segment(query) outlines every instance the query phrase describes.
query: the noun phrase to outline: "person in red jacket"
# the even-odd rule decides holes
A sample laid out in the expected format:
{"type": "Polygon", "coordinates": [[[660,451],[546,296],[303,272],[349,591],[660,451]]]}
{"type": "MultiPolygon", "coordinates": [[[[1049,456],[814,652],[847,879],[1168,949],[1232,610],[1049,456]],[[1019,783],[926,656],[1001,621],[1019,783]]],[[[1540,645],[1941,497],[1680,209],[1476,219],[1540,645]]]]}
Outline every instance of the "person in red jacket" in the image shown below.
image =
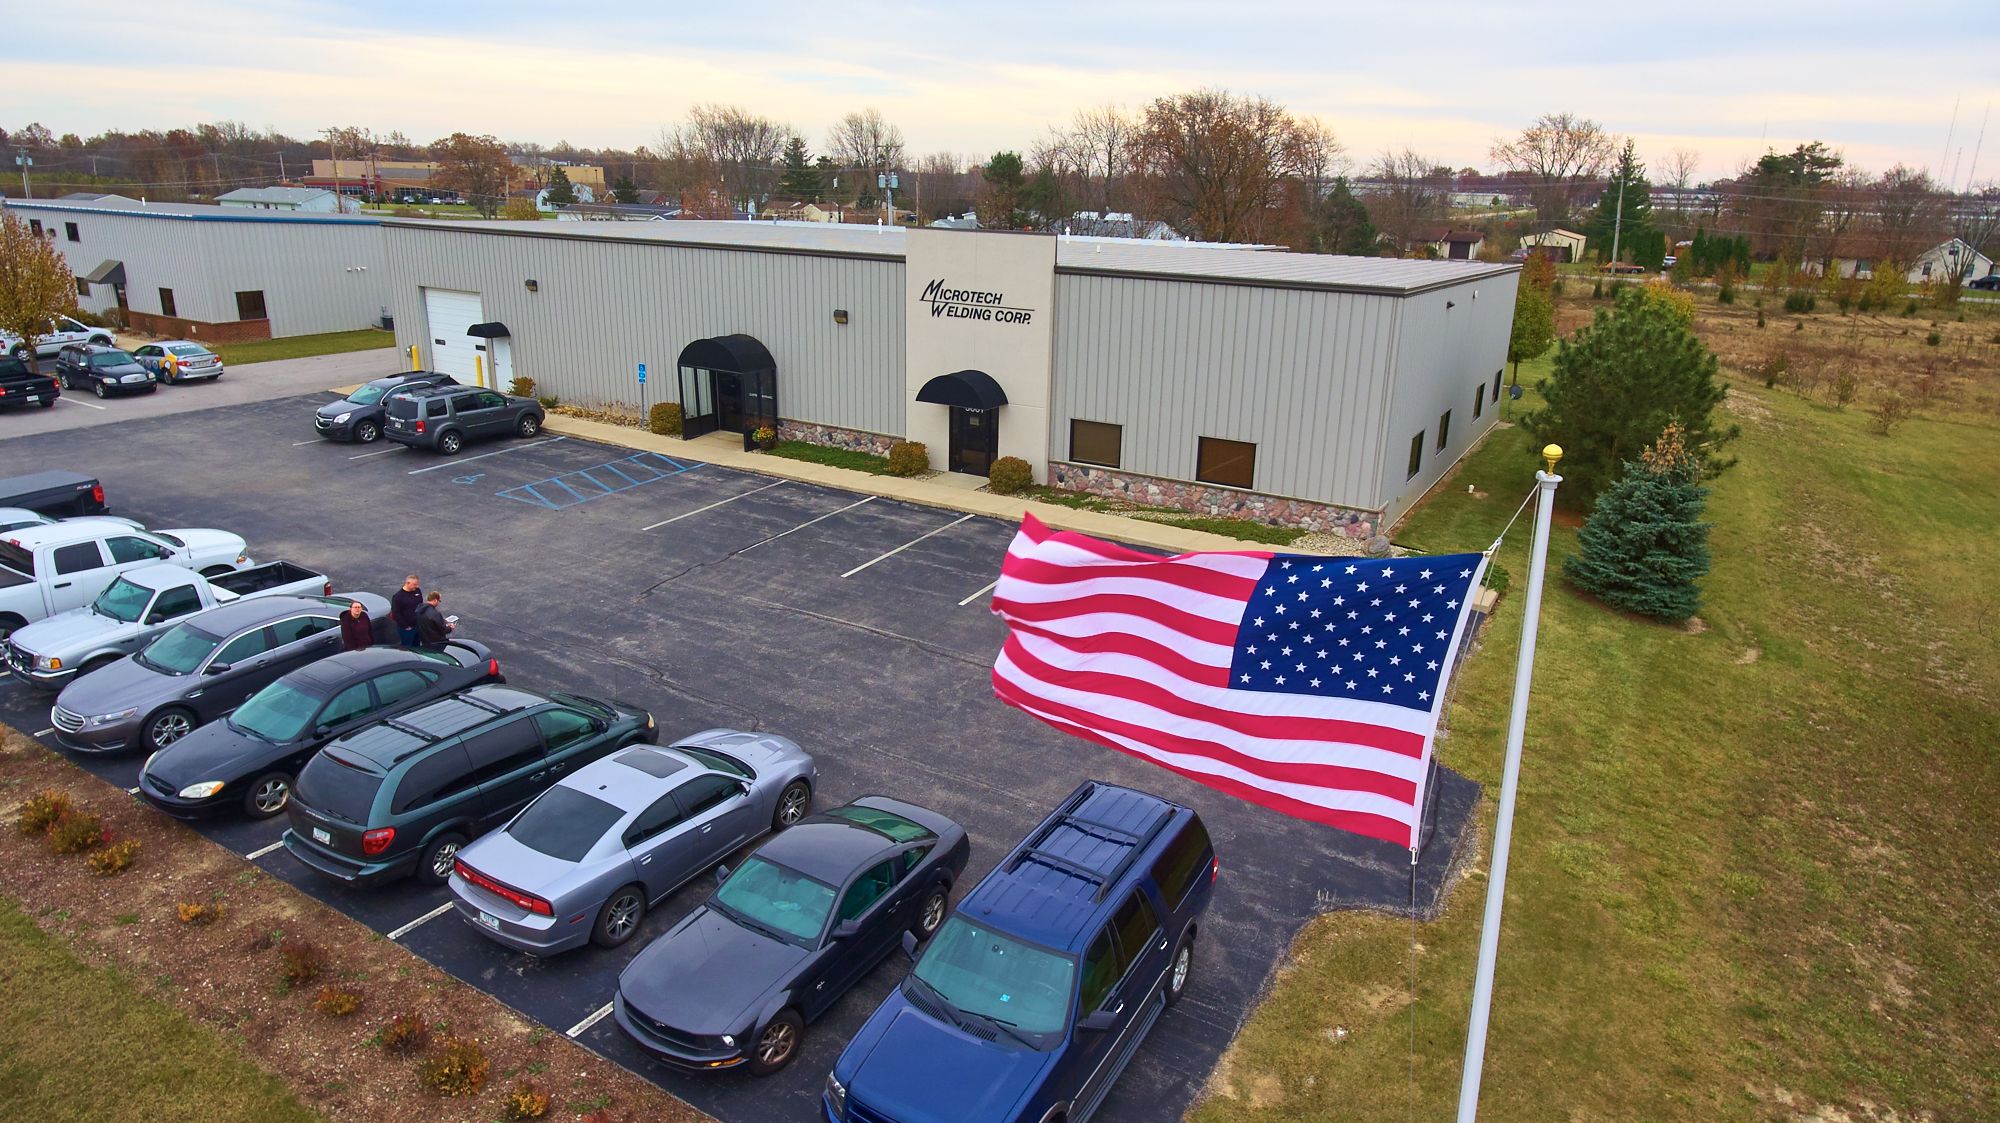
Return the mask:
{"type": "Polygon", "coordinates": [[[364,605],[358,601],[353,601],[348,612],[341,614],[340,621],[343,650],[350,651],[361,650],[373,645],[373,622],[368,616],[364,605]]]}

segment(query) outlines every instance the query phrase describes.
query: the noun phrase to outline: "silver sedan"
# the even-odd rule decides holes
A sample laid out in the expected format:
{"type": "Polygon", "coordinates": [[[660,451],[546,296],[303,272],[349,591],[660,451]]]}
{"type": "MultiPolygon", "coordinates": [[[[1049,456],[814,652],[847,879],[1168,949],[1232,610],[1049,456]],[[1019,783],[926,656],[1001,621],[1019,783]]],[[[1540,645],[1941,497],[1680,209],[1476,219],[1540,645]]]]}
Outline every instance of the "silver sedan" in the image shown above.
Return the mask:
{"type": "Polygon", "coordinates": [[[636,933],[649,906],[763,833],[793,825],[808,814],[817,776],[812,757],[788,738],[716,728],[664,747],[634,746],[582,768],[542,794],[504,827],[461,849],[448,882],[458,911],[477,931],[511,948],[543,957],[591,943],[616,947],[636,933]]]}

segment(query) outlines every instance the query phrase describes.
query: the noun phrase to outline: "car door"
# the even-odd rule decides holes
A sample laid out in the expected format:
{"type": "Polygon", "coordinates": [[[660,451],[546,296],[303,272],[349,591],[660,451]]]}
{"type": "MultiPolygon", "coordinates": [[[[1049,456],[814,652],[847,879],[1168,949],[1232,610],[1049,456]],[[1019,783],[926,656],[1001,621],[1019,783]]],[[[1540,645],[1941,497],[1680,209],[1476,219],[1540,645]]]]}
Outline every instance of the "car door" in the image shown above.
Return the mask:
{"type": "Polygon", "coordinates": [[[271,681],[299,667],[340,651],[340,638],[337,614],[306,613],[281,620],[271,625],[274,647],[268,665],[271,681]]]}
{"type": "Polygon", "coordinates": [[[749,825],[755,814],[744,783],[736,778],[709,773],[691,779],[676,787],[675,792],[688,821],[688,831],[693,836],[699,862],[704,866],[720,861],[753,835],[749,825]]]}
{"type": "Polygon", "coordinates": [[[233,709],[252,693],[280,676],[270,670],[273,641],[269,627],[260,625],[240,631],[220,645],[203,667],[197,684],[184,695],[203,722],[211,720],[233,709]]]}
{"type": "Polygon", "coordinates": [[[807,1001],[823,1009],[860,979],[898,940],[903,926],[895,923],[901,899],[896,892],[903,873],[903,857],[899,854],[869,865],[844,887],[835,910],[827,940],[835,942],[822,980],[815,982],[807,1001]]]}
{"type": "Polygon", "coordinates": [[[307,728],[301,749],[288,760],[287,767],[294,775],[323,744],[364,724],[378,708],[372,682],[364,681],[344,688],[333,695],[321,708],[307,728]]]}
{"type": "Polygon", "coordinates": [[[81,607],[92,602],[115,577],[117,571],[110,567],[98,541],[92,540],[56,547],[52,552],[49,585],[50,612],[58,613],[81,607]]]}
{"type": "Polygon", "coordinates": [[[638,815],[622,835],[621,840],[648,895],[649,905],[704,868],[697,851],[694,832],[684,829],[686,817],[672,791],[662,795],[638,815]]]}
{"type": "Polygon", "coordinates": [[[479,391],[460,395],[454,401],[468,436],[482,439],[494,436],[506,428],[506,400],[499,394],[489,391],[479,391]]]}
{"type": "Polygon", "coordinates": [[[1097,1031],[1078,1029],[1078,1037],[1090,1035],[1103,1039],[1097,1046],[1096,1061],[1076,1099],[1090,1109],[1106,1094],[1121,1068],[1120,1059],[1150,1027],[1158,1013],[1163,979],[1169,958],[1169,941],[1158,920],[1158,907],[1142,886],[1133,887],[1114,914],[1108,929],[1117,950],[1116,967],[1117,977],[1108,994],[1093,1006],[1079,1004],[1079,1021],[1098,1009],[1111,1014],[1111,1027],[1097,1031]]]}
{"type": "Polygon", "coordinates": [[[480,789],[481,831],[508,818],[553,782],[535,723],[526,714],[515,714],[504,718],[464,738],[464,746],[472,767],[472,780],[480,789]]]}
{"type": "Polygon", "coordinates": [[[139,347],[131,352],[136,360],[144,367],[157,375],[164,375],[163,349],[159,346],[150,344],[139,347]]]}
{"type": "Polygon", "coordinates": [[[121,572],[166,560],[170,557],[171,550],[163,544],[136,535],[118,534],[107,538],[104,544],[111,558],[111,565],[114,572],[121,572]]]}
{"type": "Polygon", "coordinates": [[[375,695],[375,708],[372,715],[378,716],[422,695],[438,682],[442,676],[436,672],[424,670],[398,669],[372,679],[375,695]]]}

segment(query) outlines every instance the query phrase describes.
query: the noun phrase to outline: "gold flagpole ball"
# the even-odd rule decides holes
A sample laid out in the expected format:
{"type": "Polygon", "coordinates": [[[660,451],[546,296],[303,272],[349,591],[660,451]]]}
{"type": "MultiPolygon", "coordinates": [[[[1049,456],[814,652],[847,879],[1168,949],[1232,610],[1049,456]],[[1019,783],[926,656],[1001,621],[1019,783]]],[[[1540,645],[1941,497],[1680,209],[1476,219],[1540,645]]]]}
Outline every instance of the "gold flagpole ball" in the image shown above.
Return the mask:
{"type": "Polygon", "coordinates": [[[1564,454],[1562,448],[1558,445],[1552,443],[1544,446],[1540,453],[1546,463],[1548,473],[1554,474],[1556,466],[1564,454]]]}

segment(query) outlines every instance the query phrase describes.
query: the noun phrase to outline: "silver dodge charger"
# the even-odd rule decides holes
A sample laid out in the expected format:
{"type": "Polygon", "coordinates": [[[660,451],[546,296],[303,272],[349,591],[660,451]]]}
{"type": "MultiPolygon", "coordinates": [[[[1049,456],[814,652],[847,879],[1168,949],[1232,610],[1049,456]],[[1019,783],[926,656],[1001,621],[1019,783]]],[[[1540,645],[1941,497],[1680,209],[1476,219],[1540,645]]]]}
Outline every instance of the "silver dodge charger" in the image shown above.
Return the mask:
{"type": "Polygon", "coordinates": [[[458,911],[476,930],[510,948],[549,957],[591,941],[603,947],[617,947],[636,933],[647,910],[683,884],[761,834],[793,825],[808,814],[817,776],[812,757],[791,740],[775,735],[714,728],[664,747],[637,745],[586,766],[543,793],[505,826],[461,849],[448,882],[458,911]]]}

